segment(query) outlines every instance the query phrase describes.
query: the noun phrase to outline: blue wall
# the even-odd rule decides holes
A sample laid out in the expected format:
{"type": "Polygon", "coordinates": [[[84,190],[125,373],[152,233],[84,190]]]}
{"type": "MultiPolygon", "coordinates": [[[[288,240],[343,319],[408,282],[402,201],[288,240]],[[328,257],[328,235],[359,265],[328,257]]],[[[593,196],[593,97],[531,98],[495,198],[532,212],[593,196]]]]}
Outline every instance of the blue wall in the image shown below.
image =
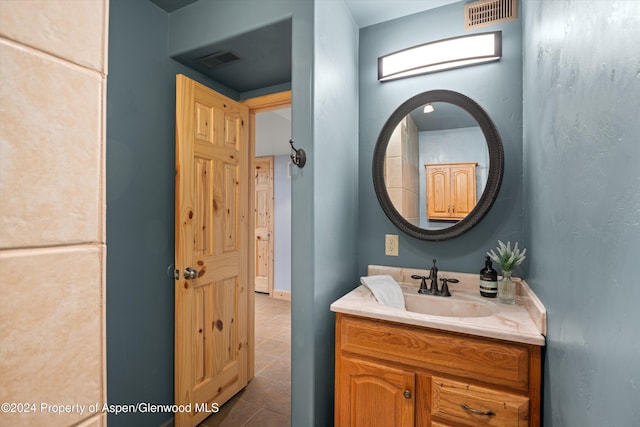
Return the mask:
{"type": "Polygon", "coordinates": [[[297,23],[306,25],[308,31],[298,38],[294,32],[293,119],[294,138],[307,152],[310,161],[303,170],[295,169],[293,181],[293,216],[292,371],[292,426],[333,426],[333,389],[335,316],[329,310],[329,304],[353,288],[356,282],[358,190],[357,183],[358,159],[357,128],[358,96],[357,75],[358,30],[345,4],[340,1],[299,1],[294,16],[294,31],[297,23]],[[296,77],[310,76],[314,86],[304,87],[296,77]]]}
{"type": "Polygon", "coordinates": [[[633,1],[544,1],[524,2],[524,159],[525,221],[529,263],[528,281],[548,310],[547,350],[544,377],[544,425],[548,427],[581,426],[640,426],[640,344],[638,328],[640,324],[640,288],[636,268],[640,257],[640,68],[640,57],[637,43],[640,38],[640,3],[633,1]]]}
{"type": "Polygon", "coordinates": [[[496,246],[498,240],[523,241],[522,154],[522,80],[521,24],[519,20],[491,27],[490,30],[503,30],[503,58],[498,62],[382,83],[377,81],[377,58],[385,54],[423,43],[467,33],[463,29],[463,2],[461,2],[360,29],[360,52],[359,67],[360,101],[359,234],[359,274],[365,274],[367,264],[376,264],[423,268],[430,268],[431,258],[437,258],[441,269],[465,272],[477,272],[483,267],[485,252],[496,246]],[[463,236],[445,242],[425,242],[403,234],[390,222],[380,207],[373,188],[371,167],[374,148],[379,133],[390,114],[405,100],[418,93],[436,89],[449,89],[465,94],[481,105],[493,119],[503,140],[505,156],[505,174],[497,200],[490,212],[477,226],[463,236]],[[384,256],[384,234],[399,234],[399,257],[384,256]]]}

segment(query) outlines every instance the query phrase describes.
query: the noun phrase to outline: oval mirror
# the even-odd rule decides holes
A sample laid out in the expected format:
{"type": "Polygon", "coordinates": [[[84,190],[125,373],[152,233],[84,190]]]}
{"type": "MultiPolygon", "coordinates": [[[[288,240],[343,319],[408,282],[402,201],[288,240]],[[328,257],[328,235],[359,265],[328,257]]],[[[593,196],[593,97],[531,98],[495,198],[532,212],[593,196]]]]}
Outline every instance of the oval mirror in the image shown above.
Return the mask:
{"type": "Polygon", "coordinates": [[[472,99],[454,91],[444,90],[435,90],[421,93],[411,98],[398,107],[389,118],[380,132],[374,151],[372,170],[375,191],[384,212],[397,227],[407,234],[425,240],[438,241],[451,239],[465,233],[479,222],[493,205],[501,184],[504,168],[504,154],[500,136],[493,122],[484,110],[472,99]]]}

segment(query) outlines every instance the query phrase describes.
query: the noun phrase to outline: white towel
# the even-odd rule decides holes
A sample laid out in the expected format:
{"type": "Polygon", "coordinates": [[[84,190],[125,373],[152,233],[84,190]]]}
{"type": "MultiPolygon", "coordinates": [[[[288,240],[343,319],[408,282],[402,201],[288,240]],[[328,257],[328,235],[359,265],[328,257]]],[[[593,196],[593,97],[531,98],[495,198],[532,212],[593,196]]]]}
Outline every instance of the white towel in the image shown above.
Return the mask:
{"type": "Polygon", "coordinates": [[[404,310],[406,311],[403,293],[398,283],[389,275],[377,275],[373,276],[369,276],[361,277],[360,282],[372,292],[378,302],[384,305],[404,310]]]}

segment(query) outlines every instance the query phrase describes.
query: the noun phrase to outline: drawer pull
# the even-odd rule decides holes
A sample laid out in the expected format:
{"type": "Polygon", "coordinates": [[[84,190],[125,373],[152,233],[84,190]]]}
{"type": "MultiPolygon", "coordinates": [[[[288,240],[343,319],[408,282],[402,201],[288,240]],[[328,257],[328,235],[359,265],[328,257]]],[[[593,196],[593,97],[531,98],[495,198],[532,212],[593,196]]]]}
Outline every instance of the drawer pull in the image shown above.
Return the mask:
{"type": "Polygon", "coordinates": [[[412,398],[412,394],[410,390],[405,390],[403,394],[403,395],[406,399],[410,399],[412,398]]]}
{"type": "Polygon", "coordinates": [[[476,415],[487,416],[496,416],[495,412],[491,411],[482,411],[472,408],[466,404],[464,403],[463,403],[459,406],[466,411],[476,415]]]}

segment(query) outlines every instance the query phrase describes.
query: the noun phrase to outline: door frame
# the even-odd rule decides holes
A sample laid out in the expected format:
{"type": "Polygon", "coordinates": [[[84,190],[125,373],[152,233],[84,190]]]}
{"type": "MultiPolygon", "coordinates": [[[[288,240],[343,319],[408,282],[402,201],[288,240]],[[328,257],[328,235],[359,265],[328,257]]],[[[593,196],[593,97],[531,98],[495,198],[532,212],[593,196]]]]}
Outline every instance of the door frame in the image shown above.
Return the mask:
{"type": "MultiPolygon", "coordinates": [[[[270,94],[238,101],[242,104],[246,105],[249,109],[249,158],[250,162],[249,166],[252,176],[255,169],[256,114],[270,111],[292,105],[292,90],[270,94]]],[[[250,240],[249,257],[249,266],[248,277],[251,278],[249,288],[250,296],[248,303],[249,320],[248,339],[251,350],[249,355],[248,378],[253,378],[255,375],[255,300],[254,296],[255,292],[254,280],[255,278],[255,216],[252,210],[255,209],[253,201],[250,206],[250,212],[249,229],[253,234],[250,240]]],[[[250,199],[253,200],[255,196],[255,183],[253,179],[250,179],[249,187],[250,199]]]]}

